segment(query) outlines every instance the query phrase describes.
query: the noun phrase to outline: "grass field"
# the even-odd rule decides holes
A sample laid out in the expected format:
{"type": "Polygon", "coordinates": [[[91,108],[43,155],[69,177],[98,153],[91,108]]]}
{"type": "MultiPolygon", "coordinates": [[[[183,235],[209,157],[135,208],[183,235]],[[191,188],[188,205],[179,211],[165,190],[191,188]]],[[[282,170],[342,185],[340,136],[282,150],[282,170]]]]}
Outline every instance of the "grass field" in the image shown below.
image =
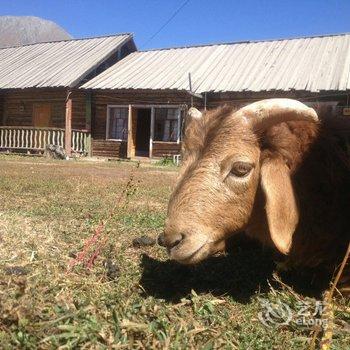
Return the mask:
{"type": "MultiPolygon", "coordinates": [[[[243,241],[234,246],[229,254],[216,257],[194,267],[184,267],[167,260],[166,253],[158,246],[136,248],[132,244],[132,239],[145,235],[155,238],[162,231],[168,198],[177,175],[176,168],[142,164],[138,169],[133,163],[48,161],[43,159],[8,156],[0,156],[0,349],[7,349],[108,349],[113,348],[146,349],[307,349],[314,330],[310,325],[297,325],[296,320],[301,314],[301,302],[312,310],[316,307],[315,287],[293,282],[291,287],[273,276],[275,268],[269,253],[257,246],[243,241]],[[114,206],[113,214],[101,232],[100,241],[104,242],[91,270],[79,264],[67,271],[69,264],[83,248],[84,241],[93,235],[100,222],[108,217],[114,206]],[[259,315],[264,309],[261,299],[274,303],[281,301],[292,311],[292,321],[282,323],[288,315],[274,314],[268,326],[259,321],[259,315]],[[125,197],[121,196],[132,173],[133,178],[125,197]]],[[[332,349],[350,349],[350,305],[341,299],[336,306],[332,349]]]]}

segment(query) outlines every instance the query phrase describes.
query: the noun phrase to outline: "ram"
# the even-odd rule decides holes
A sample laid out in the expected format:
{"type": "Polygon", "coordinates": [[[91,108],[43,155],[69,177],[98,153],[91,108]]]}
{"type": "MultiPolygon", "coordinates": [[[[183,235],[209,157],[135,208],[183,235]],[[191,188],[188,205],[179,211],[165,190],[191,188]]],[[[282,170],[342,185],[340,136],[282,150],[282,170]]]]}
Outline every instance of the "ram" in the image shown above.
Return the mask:
{"type": "Polygon", "coordinates": [[[274,248],[287,257],[288,261],[294,265],[313,267],[322,265],[331,270],[342,260],[350,237],[350,159],[345,138],[350,135],[350,123],[337,118],[318,118],[316,112],[302,103],[291,99],[269,99],[253,103],[236,111],[226,106],[204,113],[192,108],[189,111],[184,132],[183,153],[183,163],[179,179],[169,201],[165,230],[158,242],[167,247],[171,258],[185,264],[194,264],[223,249],[226,238],[243,231],[263,244],[274,248]]]}

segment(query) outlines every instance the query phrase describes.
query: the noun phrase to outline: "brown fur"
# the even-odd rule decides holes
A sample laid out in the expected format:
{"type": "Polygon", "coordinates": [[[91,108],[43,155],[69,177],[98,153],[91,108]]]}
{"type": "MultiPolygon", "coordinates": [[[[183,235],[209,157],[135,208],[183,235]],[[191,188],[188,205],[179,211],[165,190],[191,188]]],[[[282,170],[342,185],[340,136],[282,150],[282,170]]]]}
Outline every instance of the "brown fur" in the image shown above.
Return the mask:
{"type": "MultiPolygon", "coordinates": [[[[339,119],[335,121],[323,120],[320,126],[306,122],[288,122],[273,127],[266,132],[262,140],[262,146],[261,161],[280,157],[290,169],[294,192],[298,202],[300,220],[293,238],[289,259],[292,264],[314,267],[323,263],[332,269],[342,257],[350,238],[349,232],[350,222],[348,202],[350,198],[350,170],[349,165],[350,155],[346,150],[346,141],[350,136],[349,128],[350,123],[339,119]],[[343,128],[343,132],[338,131],[343,128]]],[[[265,216],[261,206],[252,215],[265,216]]]]}
{"type": "Polygon", "coordinates": [[[185,128],[185,137],[183,145],[183,165],[178,183],[170,199],[165,234],[165,244],[170,247],[176,239],[187,237],[172,250],[173,258],[184,263],[195,263],[222,248],[224,240],[236,232],[243,230],[266,245],[276,247],[287,255],[293,264],[313,267],[322,264],[331,269],[340,261],[350,238],[350,214],[349,210],[350,188],[350,156],[347,150],[350,133],[350,122],[342,120],[330,120],[324,119],[319,123],[300,121],[279,123],[262,132],[253,131],[241,118],[235,118],[232,108],[226,106],[206,113],[202,119],[189,121],[185,128]],[[247,181],[233,178],[229,174],[233,161],[243,159],[254,163],[254,168],[247,181]]]}

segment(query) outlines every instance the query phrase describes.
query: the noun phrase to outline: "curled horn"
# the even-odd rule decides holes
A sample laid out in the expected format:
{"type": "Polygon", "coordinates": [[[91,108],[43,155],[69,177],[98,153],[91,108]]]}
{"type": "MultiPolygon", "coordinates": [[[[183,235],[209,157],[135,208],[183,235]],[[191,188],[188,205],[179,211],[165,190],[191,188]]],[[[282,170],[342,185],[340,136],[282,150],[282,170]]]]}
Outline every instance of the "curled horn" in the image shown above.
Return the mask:
{"type": "Polygon", "coordinates": [[[201,112],[197,109],[193,107],[192,107],[188,110],[188,114],[187,115],[189,118],[200,119],[202,118],[202,112],[201,112]]]}
{"type": "Polygon", "coordinates": [[[315,110],[296,100],[283,98],[277,98],[275,99],[268,99],[255,102],[244,107],[238,110],[235,114],[243,118],[252,125],[254,129],[263,130],[275,124],[288,121],[305,121],[318,122],[318,117],[315,110]]]}
{"type": "Polygon", "coordinates": [[[203,143],[205,138],[204,118],[202,112],[193,107],[188,110],[184,125],[184,136],[182,144],[182,157],[183,163],[186,163],[186,160],[195,154],[197,150],[201,147],[203,143]]]}

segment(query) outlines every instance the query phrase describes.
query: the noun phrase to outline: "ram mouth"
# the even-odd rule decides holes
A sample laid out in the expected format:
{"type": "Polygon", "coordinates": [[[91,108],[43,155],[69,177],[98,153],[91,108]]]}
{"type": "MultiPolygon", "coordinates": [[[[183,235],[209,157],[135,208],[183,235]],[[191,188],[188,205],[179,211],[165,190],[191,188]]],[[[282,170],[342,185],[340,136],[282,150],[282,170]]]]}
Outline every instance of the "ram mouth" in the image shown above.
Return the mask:
{"type": "Polygon", "coordinates": [[[170,250],[170,258],[182,264],[193,264],[201,261],[205,259],[209,254],[209,250],[204,248],[208,248],[208,242],[203,242],[200,246],[193,250],[193,248],[190,252],[186,252],[184,255],[182,252],[184,249],[183,245],[187,242],[183,242],[170,250]]]}

